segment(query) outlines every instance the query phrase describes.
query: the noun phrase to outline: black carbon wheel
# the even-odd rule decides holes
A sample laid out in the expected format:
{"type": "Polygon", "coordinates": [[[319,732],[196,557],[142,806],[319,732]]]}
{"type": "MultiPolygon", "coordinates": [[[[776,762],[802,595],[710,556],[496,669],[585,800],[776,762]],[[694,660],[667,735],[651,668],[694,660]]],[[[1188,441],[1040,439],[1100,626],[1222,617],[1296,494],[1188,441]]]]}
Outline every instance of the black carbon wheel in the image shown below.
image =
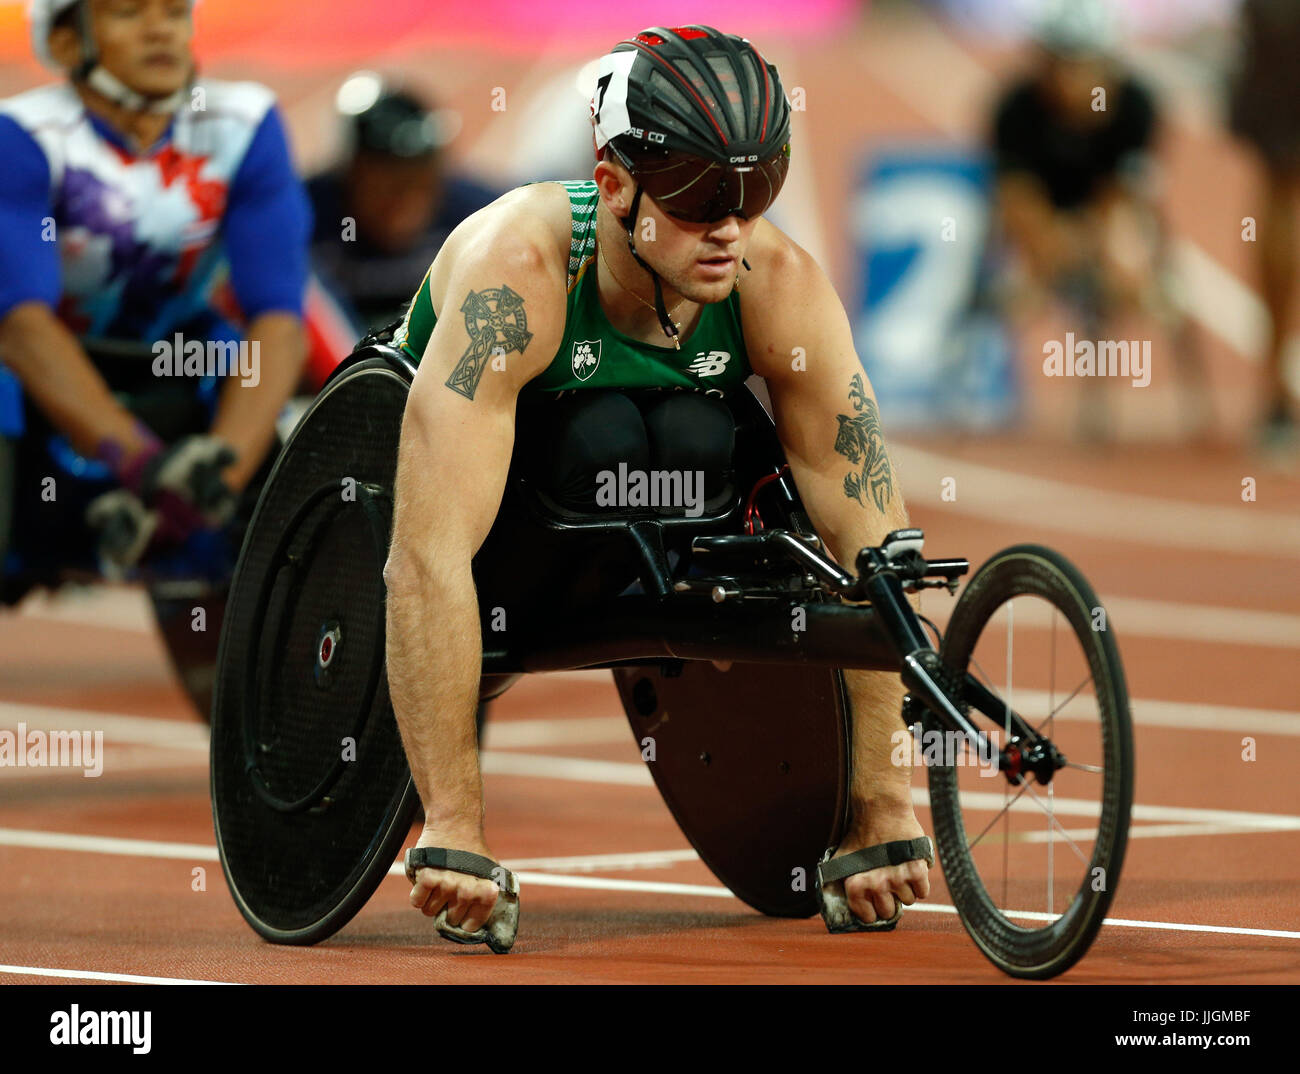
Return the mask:
{"type": "MultiPolygon", "coordinates": [[[[1020,978],[1049,978],[1064,972],[1082,957],[1097,935],[1113,899],[1125,855],[1134,777],[1134,750],[1125,679],[1113,630],[1090,585],[1070,562],[1048,548],[1021,544],[998,553],[973,576],[955,607],[940,650],[945,665],[964,679],[967,670],[1062,751],[1067,762],[1044,787],[1033,775],[1010,780],[985,758],[926,758],[934,830],[944,876],[963,925],[984,954],[1004,972],[1020,978]]],[[[972,711],[972,721],[1004,746],[1009,739],[998,713],[972,711]]],[[[923,746],[937,745],[938,723],[925,711],[923,746]]]]}
{"type": "Polygon", "coordinates": [[[410,377],[375,358],[340,373],[318,396],[276,462],[259,502],[234,575],[222,630],[212,721],[211,786],[216,838],[224,873],[238,908],[255,931],[275,943],[312,944],[331,936],[358,912],[386,875],[407,835],[418,804],[387,690],[385,670],[385,588],[381,572],[386,558],[398,438],[410,377]]]}

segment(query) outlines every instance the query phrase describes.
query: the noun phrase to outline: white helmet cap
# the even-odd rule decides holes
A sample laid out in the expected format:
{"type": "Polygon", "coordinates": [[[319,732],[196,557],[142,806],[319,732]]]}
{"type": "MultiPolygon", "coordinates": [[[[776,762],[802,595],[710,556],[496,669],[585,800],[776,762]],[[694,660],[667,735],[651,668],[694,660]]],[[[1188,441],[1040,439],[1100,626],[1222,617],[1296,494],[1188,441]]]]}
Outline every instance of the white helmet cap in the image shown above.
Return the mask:
{"type": "Polygon", "coordinates": [[[1033,21],[1034,35],[1037,41],[1050,52],[1070,57],[1107,55],[1113,52],[1117,43],[1118,30],[1115,11],[1106,0],[1040,0],[1033,21]]]}
{"type": "Polygon", "coordinates": [[[54,70],[60,70],[49,49],[49,35],[57,18],[66,11],[76,6],[80,0],[29,0],[28,12],[33,48],[36,55],[45,66],[54,70]]]}

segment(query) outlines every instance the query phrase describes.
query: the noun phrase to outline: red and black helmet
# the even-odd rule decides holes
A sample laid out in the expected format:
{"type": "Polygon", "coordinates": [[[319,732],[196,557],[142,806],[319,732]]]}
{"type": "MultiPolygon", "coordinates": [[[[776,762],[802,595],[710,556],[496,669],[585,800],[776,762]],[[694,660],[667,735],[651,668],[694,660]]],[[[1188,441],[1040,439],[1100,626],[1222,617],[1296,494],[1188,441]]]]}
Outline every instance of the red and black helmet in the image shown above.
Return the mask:
{"type": "Polygon", "coordinates": [[[601,59],[591,109],[597,155],[610,148],[666,212],[685,220],[705,223],[734,213],[751,219],[768,209],[784,182],[789,163],[790,108],[777,73],[747,40],[702,25],[670,28],[654,27],[622,42],[601,59]]]}

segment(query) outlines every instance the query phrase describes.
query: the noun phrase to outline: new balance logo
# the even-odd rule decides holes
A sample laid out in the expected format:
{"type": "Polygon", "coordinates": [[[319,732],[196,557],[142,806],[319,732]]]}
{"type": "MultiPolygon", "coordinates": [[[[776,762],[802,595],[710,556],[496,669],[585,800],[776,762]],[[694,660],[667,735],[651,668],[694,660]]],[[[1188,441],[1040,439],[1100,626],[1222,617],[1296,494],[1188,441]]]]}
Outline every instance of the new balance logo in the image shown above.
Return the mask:
{"type": "Polygon", "coordinates": [[[716,351],[698,352],[696,357],[687,370],[698,377],[710,377],[719,375],[724,372],[731,357],[730,352],[716,351]]]}

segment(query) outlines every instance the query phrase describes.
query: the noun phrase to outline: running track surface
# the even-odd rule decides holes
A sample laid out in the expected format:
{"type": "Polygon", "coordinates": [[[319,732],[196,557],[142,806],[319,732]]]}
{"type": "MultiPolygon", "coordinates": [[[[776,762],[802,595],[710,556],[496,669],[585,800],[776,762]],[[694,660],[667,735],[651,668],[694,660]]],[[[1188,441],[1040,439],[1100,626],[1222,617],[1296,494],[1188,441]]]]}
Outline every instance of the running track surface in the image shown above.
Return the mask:
{"type": "MultiPolygon", "coordinates": [[[[445,943],[406,905],[407,881],[391,875],[358,917],[331,941],[309,950],[268,946],[245,926],[225,888],[213,846],[204,734],[172,679],[137,592],[107,590],[29,603],[20,614],[0,616],[0,727],[104,728],[105,774],[90,780],[73,771],[0,769],[0,981],[162,979],[273,983],[512,982],[996,983],[1006,981],[977,951],[954,915],[939,868],[929,904],[911,909],[893,934],[829,936],[821,922],[766,919],[730,896],[693,855],[650,783],[606,672],[526,679],[497,704],[484,742],[489,845],[524,877],[519,943],[507,959],[445,943]]],[[[895,436],[896,463],[915,523],[926,529],[928,553],[982,560],[1006,545],[1032,540],[1054,546],[1080,565],[1106,604],[1125,659],[1139,751],[1133,831],[1111,919],[1086,958],[1062,980],[1074,982],[1300,982],[1300,664],[1300,478],[1294,469],[1251,454],[1233,437],[1250,402],[1253,364],[1231,342],[1251,298],[1202,311],[1223,435],[1212,445],[1176,448],[1146,434],[1171,426],[1172,395],[1114,394],[1124,431],[1119,445],[1085,451],[1050,431],[1072,405],[1067,390],[1035,389],[1032,424],[1020,435],[978,441],[895,436]],[[956,477],[956,502],[939,498],[943,478],[956,477]],[[1257,500],[1241,501],[1244,477],[1256,478],[1257,500]],[[1256,761],[1242,761],[1242,738],[1256,739],[1256,761]]],[[[942,134],[965,121],[961,79],[977,83],[1003,60],[975,54],[924,21],[843,39],[836,62],[802,72],[808,83],[838,76],[870,94],[883,126],[942,134]],[[915,73],[944,60],[946,85],[915,73]],[[912,62],[891,59],[890,36],[912,62]]],[[[1195,115],[1187,115],[1171,135],[1170,197],[1176,229],[1240,281],[1249,269],[1225,224],[1249,213],[1249,172],[1195,115]]],[[[815,194],[834,203],[838,176],[826,175],[815,194]]],[[[927,594],[925,612],[938,615],[949,597],[927,594]]],[[[830,236],[827,257],[844,256],[830,236]]]]}

